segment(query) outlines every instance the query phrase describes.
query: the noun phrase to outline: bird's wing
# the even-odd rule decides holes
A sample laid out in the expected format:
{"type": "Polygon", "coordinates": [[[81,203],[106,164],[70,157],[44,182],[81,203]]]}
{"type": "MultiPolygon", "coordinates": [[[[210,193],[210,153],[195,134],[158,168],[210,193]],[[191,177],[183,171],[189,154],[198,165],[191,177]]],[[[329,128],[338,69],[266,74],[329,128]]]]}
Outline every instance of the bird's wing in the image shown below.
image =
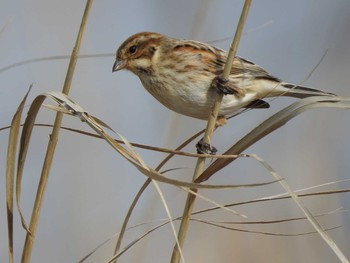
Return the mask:
{"type": "Polygon", "coordinates": [[[233,66],[231,71],[231,75],[235,77],[244,77],[252,79],[266,79],[278,82],[280,82],[280,80],[274,76],[268,73],[265,69],[250,61],[239,57],[236,57],[233,63],[233,66]]]}

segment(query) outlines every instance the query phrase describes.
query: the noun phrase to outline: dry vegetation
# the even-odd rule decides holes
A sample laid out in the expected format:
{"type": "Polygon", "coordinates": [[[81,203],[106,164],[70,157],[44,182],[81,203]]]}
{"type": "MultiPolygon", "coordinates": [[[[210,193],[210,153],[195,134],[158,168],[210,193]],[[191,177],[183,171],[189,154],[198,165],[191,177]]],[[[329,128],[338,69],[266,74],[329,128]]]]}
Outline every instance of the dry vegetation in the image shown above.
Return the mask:
{"type": "MultiPolygon", "coordinates": [[[[210,142],[222,96],[217,95],[217,101],[206,129],[194,135],[174,150],[131,143],[124,137],[116,132],[105,123],[84,110],[78,103],[69,98],[69,91],[85,27],[92,1],[88,0],[75,46],[71,55],[69,67],[62,92],[49,92],[39,95],[32,101],[21,130],[21,120],[28,93],[19,105],[10,127],[10,133],[8,145],[6,180],[8,231],[9,262],[13,262],[13,219],[14,209],[18,209],[26,235],[25,243],[22,254],[22,262],[30,262],[31,255],[35,239],[42,202],[45,195],[46,186],[60,130],[65,129],[78,133],[82,136],[86,136],[102,138],[101,143],[108,143],[127,162],[148,178],[137,194],[129,209],[117,240],[114,253],[107,262],[114,262],[135,244],[144,237],[164,226],[170,224],[176,241],[171,262],[192,262],[185,258],[181,251],[193,211],[193,205],[196,199],[200,198],[212,204],[214,207],[195,212],[195,214],[222,209],[239,216],[243,223],[255,224],[276,223],[281,221],[260,222],[247,221],[245,215],[232,209],[236,205],[244,205],[233,200],[231,204],[220,204],[200,194],[199,189],[213,189],[217,191],[228,188],[257,187],[278,182],[285,191],[285,195],[248,200],[245,204],[281,199],[292,199],[303,213],[305,217],[283,219],[284,222],[307,219],[314,229],[335,253],[341,262],[349,262],[337,245],[328,234],[327,230],[336,227],[331,225],[328,229],[319,224],[316,218],[301,201],[301,196],[314,195],[327,195],[350,191],[346,189],[303,194],[292,191],[285,179],[276,172],[268,163],[258,156],[253,154],[243,154],[246,149],[267,135],[279,128],[298,115],[310,109],[319,108],[329,108],[350,109],[350,99],[346,97],[333,96],[313,97],[300,100],[280,111],[263,122],[233,145],[222,155],[200,155],[181,151],[185,146],[194,141],[204,134],[204,141],[210,142]],[[33,128],[44,126],[36,123],[37,114],[44,107],[57,112],[50,138],[30,222],[26,222],[21,212],[21,181],[28,149],[33,128]],[[123,239],[128,228],[128,222],[138,201],[142,196],[144,191],[151,183],[155,186],[167,212],[169,218],[122,248],[123,239]],[[204,183],[212,176],[239,158],[251,158],[262,165],[271,175],[271,181],[246,185],[218,185],[204,183]],[[163,167],[171,158],[175,158],[179,155],[198,159],[192,182],[183,181],[167,177],[165,172],[160,172],[163,167]],[[182,217],[173,218],[172,213],[168,207],[161,190],[158,186],[159,183],[171,184],[180,190],[188,193],[187,202],[184,206],[184,212],[182,217]],[[148,165],[137,151],[137,147],[168,153],[167,157],[155,168],[148,165]],[[67,127],[61,127],[62,118],[66,114],[76,117],[76,121],[83,121],[93,132],[89,133],[67,127]],[[177,233],[174,222],[181,219],[181,226],[177,233]],[[209,167],[204,167],[207,159],[213,160],[209,167]],[[50,101],[48,105],[44,105],[44,101],[50,101]]],[[[231,58],[234,58],[250,3],[246,0],[242,15],[231,49],[231,58]]],[[[202,221],[201,222],[210,225],[231,230],[235,228],[224,222],[202,221]]],[[[83,262],[92,256],[101,247],[99,246],[78,262],[83,262]]],[[[227,63],[223,78],[227,78],[231,63],[227,63]]],[[[310,233],[303,232],[295,235],[305,235],[310,233]]],[[[273,235],[278,233],[262,233],[273,235]]],[[[251,233],[257,232],[247,230],[251,233]]]]}

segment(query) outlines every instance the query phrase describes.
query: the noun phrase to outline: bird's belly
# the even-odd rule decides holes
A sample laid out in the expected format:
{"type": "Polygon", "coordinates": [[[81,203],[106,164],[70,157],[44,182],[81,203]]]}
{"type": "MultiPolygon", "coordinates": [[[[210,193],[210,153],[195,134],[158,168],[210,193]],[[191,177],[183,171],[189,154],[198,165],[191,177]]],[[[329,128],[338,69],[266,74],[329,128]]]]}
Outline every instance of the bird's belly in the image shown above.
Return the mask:
{"type": "MultiPolygon", "coordinates": [[[[211,88],[200,88],[205,85],[192,86],[184,85],[178,85],[174,86],[166,85],[153,85],[149,85],[143,81],[142,82],[147,91],[166,107],[178,113],[188,116],[200,119],[207,119],[212,109],[216,95],[216,90],[211,88]]],[[[239,98],[233,95],[224,96],[219,114],[221,116],[225,116],[234,114],[251,101],[250,95],[239,98]]],[[[205,86],[210,87],[210,83],[205,86]]]]}

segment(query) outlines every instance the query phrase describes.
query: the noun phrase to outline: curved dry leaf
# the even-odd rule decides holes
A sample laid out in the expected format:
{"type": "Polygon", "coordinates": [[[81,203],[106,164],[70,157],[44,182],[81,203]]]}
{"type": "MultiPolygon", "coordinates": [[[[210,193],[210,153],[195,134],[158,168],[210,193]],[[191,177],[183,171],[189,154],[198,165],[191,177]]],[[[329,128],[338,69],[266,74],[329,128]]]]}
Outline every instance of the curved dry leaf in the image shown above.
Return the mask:
{"type": "MultiPolygon", "coordinates": [[[[337,96],[324,96],[311,97],[300,100],[294,103],[270,117],[255,128],[231,147],[223,154],[234,155],[240,154],[249,147],[264,137],[282,126],[301,113],[308,110],[316,108],[324,108],[328,107],[337,108],[350,108],[350,98],[337,96]]],[[[231,159],[219,159],[215,161],[197,178],[196,182],[202,182],[207,180],[214,174],[235,160],[235,158],[231,159]]]]}
{"type": "Polygon", "coordinates": [[[27,98],[32,87],[31,84],[28,91],[20,103],[12,120],[10,128],[9,136],[7,153],[6,174],[6,192],[7,214],[8,238],[9,261],[13,263],[13,208],[14,188],[15,168],[17,148],[21,117],[24,107],[27,98]]]}
{"type": "Polygon", "coordinates": [[[16,188],[16,197],[18,210],[20,214],[22,225],[30,235],[30,232],[23,215],[21,211],[20,201],[21,197],[21,185],[23,173],[24,166],[28,149],[32,131],[37,114],[42,104],[46,97],[45,95],[40,95],[35,98],[32,103],[28,111],[27,116],[24,123],[21,136],[17,167],[16,188]]]}
{"type": "MultiPolygon", "coordinates": [[[[166,177],[157,171],[151,168],[144,163],[140,157],[133,149],[132,153],[125,148],[120,145],[117,141],[104,131],[103,127],[92,118],[90,114],[86,111],[79,105],[67,96],[62,93],[58,92],[47,92],[42,96],[46,96],[54,101],[59,104],[60,107],[63,107],[77,117],[82,121],[86,123],[93,129],[128,161],[138,169],[142,173],[148,177],[154,180],[165,183],[189,188],[197,189],[201,188],[206,189],[239,188],[244,187],[254,187],[271,184],[277,181],[273,181],[253,184],[249,184],[231,185],[227,184],[223,185],[201,184],[182,181],[173,179],[166,177]]],[[[126,141],[124,137],[119,134],[120,133],[115,132],[130,148],[131,144],[126,141]]]]}

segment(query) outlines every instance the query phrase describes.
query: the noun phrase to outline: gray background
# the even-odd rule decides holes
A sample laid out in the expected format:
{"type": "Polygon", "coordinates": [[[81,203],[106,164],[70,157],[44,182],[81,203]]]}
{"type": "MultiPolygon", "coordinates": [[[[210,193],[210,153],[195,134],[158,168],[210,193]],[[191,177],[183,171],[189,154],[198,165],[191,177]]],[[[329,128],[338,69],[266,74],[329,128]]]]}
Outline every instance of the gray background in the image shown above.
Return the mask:
{"type": "MultiPolygon", "coordinates": [[[[97,245],[118,231],[129,204],[145,177],[114,152],[105,142],[63,131],[60,137],[44,202],[32,258],[32,262],[76,262],[97,245]]],[[[252,5],[238,54],[266,68],[273,74],[288,82],[299,83],[309,74],[327,50],[327,55],[305,85],[343,95],[348,95],[350,55],[350,2],[345,0],[278,0],[256,0],[252,5]]],[[[111,73],[114,57],[79,59],[72,85],[71,97],[90,113],[100,118],[131,141],[157,146],[173,148],[199,130],[205,127],[205,122],[178,115],[163,107],[145,91],[136,77],[127,72],[111,73]]],[[[94,1],[81,50],[81,54],[113,53],[126,37],[139,31],[154,31],[181,38],[189,38],[208,42],[232,36],[244,1],[182,0],[178,1],[150,0],[112,1],[94,1]]],[[[349,178],[349,114],[346,110],[323,109],[306,112],[246,151],[263,157],[286,179],[293,189],[298,189],[349,178]]],[[[70,54],[74,43],[86,1],[0,0],[0,68],[28,59],[70,54]]],[[[333,253],[316,234],[299,237],[281,237],[235,232],[192,223],[184,250],[188,262],[338,262],[333,253]]],[[[34,84],[29,101],[44,91],[61,90],[69,60],[56,60],[23,65],[0,73],[0,127],[7,126],[30,83],[34,84]]],[[[223,151],[244,134],[270,115],[295,100],[282,98],[272,102],[271,110],[251,111],[232,120],[214,135],[213,144],[223,151]]],[[[38,128],[34,132],[23,181],[23,210],[28,222],[50,129],[38,128]]],[[[168,225],[145,239],[124,255],[119,262],[169,262],[174,240],[168,225]]],[[[271,180],[271,176],[254,160],[242,159],[226,168],[211,179],[210,183],[251,183],[271,180]]],[[[302,216],[291,200],[250,205],[235,208],[247,215],[249,220],[264,220],[302,216]]],[[[226,203],[266,196],[283,192],[279,185],[260,188],[201,192],[216,201],[226,203]]],[[[134,224],[167,217],[155,188],[151,186],[136,209],[130,224],[134,224]]],[[[0,262],[7,262],[4,177],[8,131],[3,130],[0,134],[0,159],[2,169],[0,199],[0,262]]],[[[349,215],[344,213],[320,218],[323,227],[343,226],[329,233],[349,258],[349,215]]],[[[314,214],[325,213],[342,207],[349,209],[349,196],[344,194],[335,196],[321,196],[302,199],[314,214]]],[[[292,223],[236,227],[276,233],[297,233],[313,231],[309,223],[301,221],[292,223]]],[[[186,195],[179,189],[165,185],[161,185],[173,215],[180,216],[186,195]]],[[[178,158],[165,167],[184,167],[167,175],[190,181],[195,159],[178,158]]],[[[15,258],[18,263],[25,234],[15,213],[15,258]]],[[[164,158],[163,154],[138,150],[150,167],[154,167],[164,158]]],[[[237,221],[241,219],[225,212],[212,212],[196,218],[237,221]]],[[[105,262],[112,253],[113,241],[87,262],[105,262]]],[[[63,125],[89,130],[77,119],[66,117],[63,125]]],[[[37,121],[52,123],[54,114],[48,110],[42,110],[37,121]]],[[[127,233],[126,242],[131,241],[150,227],[144,226],[127,233]]],[[[349,183],[344,182],[315,190],[349,187],[349,183]]],[[[227,50],[231,40],[214,42],[218,46],[227,50]]],[[[196,208],[212,206],[203,201],[198,201],[196,208]]],[[[185,150],[195,151],[192,145],[185,150]]]]}

